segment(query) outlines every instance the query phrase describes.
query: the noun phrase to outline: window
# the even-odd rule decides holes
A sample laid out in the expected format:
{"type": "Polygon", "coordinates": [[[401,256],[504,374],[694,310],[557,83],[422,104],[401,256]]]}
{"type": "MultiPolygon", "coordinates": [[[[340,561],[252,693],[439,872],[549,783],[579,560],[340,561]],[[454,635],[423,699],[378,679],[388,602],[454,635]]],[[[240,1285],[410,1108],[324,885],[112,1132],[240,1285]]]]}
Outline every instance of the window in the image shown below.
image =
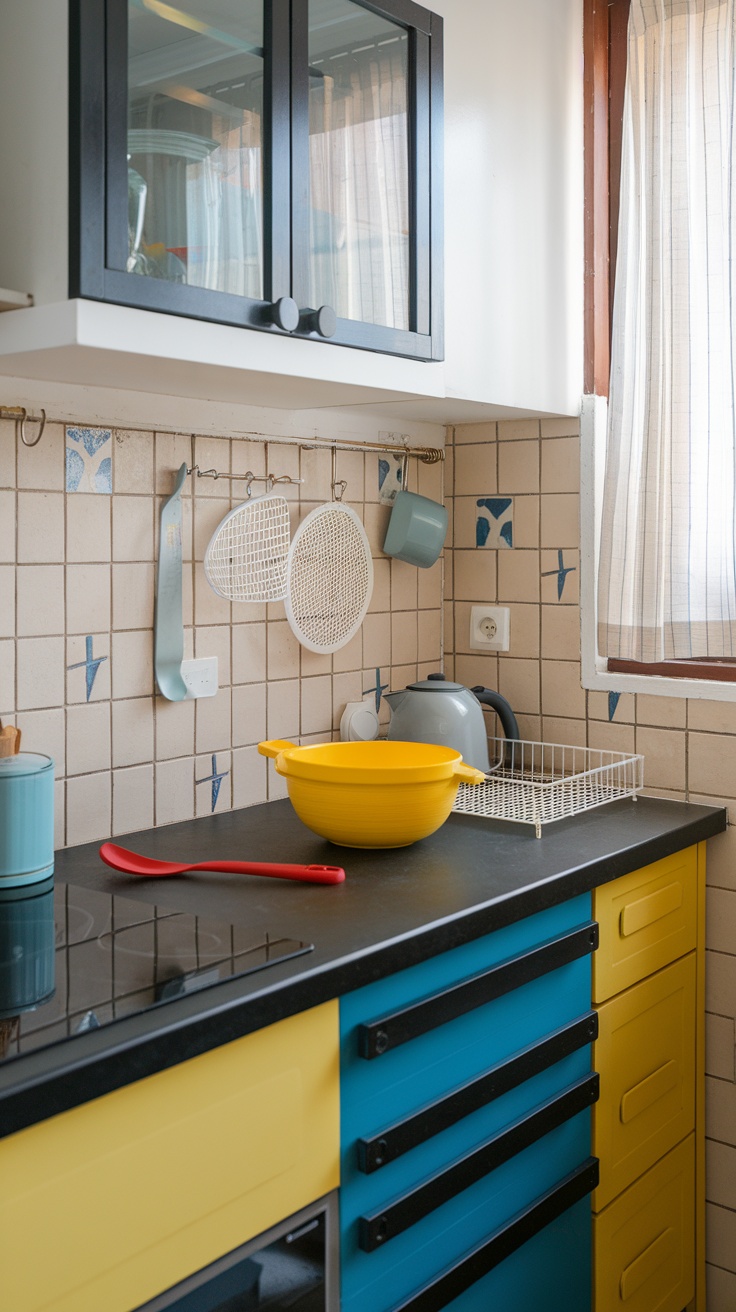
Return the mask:
{"type": "Polygon", "coordinates": [[[733,0],[667,0],[655,6],[645,0],[631,0],[628,40],[625,25],[628,2],[605,6],[591,0],[586,11],[586,58],[589,119],[586,166],[589,198],[595,198],[586,251],[588,275],[586,388],[601,395],[608,391],[609,251],[616,280],[613,314],[608,454],[602,510],[598,639],[609,671],[721,681],[736,679],[736,433],[730,251],[736,220],[731,212],[734,107],[733,82],[735,20],[733,0]],[[623,119],[620,223],[616,233],[619,127],[623,119]],[[610,212],[605,215],[600,182],[608,155],[610,212]],[[627,93],[622,115],[621,75],[628,47],[627,93]]]}

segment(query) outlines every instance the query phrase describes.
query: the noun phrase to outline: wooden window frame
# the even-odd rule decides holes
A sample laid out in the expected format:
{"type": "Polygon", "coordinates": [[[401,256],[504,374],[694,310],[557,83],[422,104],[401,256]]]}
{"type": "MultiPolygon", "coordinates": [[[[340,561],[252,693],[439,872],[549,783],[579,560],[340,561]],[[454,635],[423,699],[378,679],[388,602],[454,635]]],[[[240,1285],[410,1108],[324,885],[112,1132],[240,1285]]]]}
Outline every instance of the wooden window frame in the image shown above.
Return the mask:
{"type": "MultiPolygon", "coordinates": [[[[584,385],[586,394],[609,397],[611,330],[617,246],[624,91],[627,53],[627,34],[630,0],[584,0],[584,54],[585,332],[584,385]]],[[[607,671],[627,674],[736,682],[736,662],[720,659],[672,660],[650,663],[608,658],[607,671]]]]}
{"type": "Polygon", "coordinates": [[[584,101],[585,115],[584,146],[585,232],[585,351],[584,384],[586,393],[607,397],[609,392],[611,320],[617,241],[624,87],[626,64],[626,38],[630,0],[584,0],[584,101]]]}

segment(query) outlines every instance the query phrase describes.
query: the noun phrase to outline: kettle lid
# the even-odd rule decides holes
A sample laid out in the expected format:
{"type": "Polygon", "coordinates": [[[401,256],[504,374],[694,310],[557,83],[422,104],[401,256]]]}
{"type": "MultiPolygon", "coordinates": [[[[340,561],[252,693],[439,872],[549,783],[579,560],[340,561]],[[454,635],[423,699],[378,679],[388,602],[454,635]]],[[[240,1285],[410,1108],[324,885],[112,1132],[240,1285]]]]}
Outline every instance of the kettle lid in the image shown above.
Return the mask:
{"type": "Polygon", "coordinates": [[[407,686],[407,690],[412,690],[446,692],[466,691],[465,686],[458,683],[447,681],[443,678],[431,677],[429,679],[413,683],[407,686]]]}

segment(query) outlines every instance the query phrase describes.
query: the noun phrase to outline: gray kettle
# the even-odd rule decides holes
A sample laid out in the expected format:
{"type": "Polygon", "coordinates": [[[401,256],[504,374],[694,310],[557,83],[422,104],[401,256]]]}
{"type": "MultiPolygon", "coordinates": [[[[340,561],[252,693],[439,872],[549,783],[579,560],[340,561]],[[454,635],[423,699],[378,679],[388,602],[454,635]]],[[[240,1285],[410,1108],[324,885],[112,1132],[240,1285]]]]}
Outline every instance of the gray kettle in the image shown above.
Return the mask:
{"type": "Polygon", "coordinates": [[[516,718],[509,703],[497,692],[478,686],[471,690],[457,683],[446,681],[443,674],[435,673],[425,680],[410,685],[402,691],[383,694],[392,712],[387,735],[389,740],[421,742],[444,745],[460,752],[464,762],[484,772],[490,769],[486,728],[481,705],[488,705],[498,713],[506,739],[518,739],[520,735],[516,718]]]}

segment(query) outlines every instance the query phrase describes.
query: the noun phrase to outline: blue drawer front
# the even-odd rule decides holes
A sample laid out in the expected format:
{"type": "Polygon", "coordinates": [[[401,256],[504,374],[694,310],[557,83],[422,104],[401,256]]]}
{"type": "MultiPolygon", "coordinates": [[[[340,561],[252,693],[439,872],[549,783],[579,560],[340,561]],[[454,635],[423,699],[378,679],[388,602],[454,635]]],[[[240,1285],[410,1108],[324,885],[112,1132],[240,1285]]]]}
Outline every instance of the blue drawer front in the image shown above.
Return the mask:
{"type": "Polygon", "coordinates": [[[576,1204],[459,1297],[446,1305],[446,1312],[572,1312],[590,1312],[592,1279],[591,1256],[591,1206],[587,1198],[576,1204]]]}
{"type": "Polygon", "coordinates": [[[383,1200],[375,1210],[361,1216],[359,1226],[359,1245],[364,1252],[374,1252],[455,1197],[492,1173],[584,1110],[590,1108],[598,1098],[599,1084],[597,1074],[588,1074],[503,1127],[488,1139],[420,1181],[416,1186],[391,1199],[383,1200]]]}
{"type": "MultiPolygon", "coordinates": [[[[385,1202],[405,1192],[485,1141],[509,1124],[589,1072],[591,1065],[591,1049],[587,1046],[434,1136],[373,1174],[367,1175],[358,1169],[357,1127],[354,1123],[355,1109],[343,1105],[341,1181],[342,1192],[341,1221],[342,1243],[352,1248],[357,1242],[358,1219],[363,1213],[376,1211],[385,1202]]],[[[414,1106],[424,1090],[424,1077],[414,1085],[414,1106]]],[[[357,1117],[361,1133],[365,1128],[365,1118],[357,1117]]]]}
{"type": "MultiPolygon", "coordinates": [[[[355,1226],[343,1238],[342,1312],[388,1312],[454,1262],[579,1165],[588,1156],[590,1140],[590,1113],[586,1111],[565,1123],[509,1161],[373,1253],[365,1253],[358,1247],[355,1226]]],[[[341,1210],[345,1203],[347,1190],[341,1189],[341,1210]]],[[[513,1301],[507,1306],[517,1312],[513,1301]]]]}
{"type": "Polygon", "coordinates": [[[590,917],[590,897],[586,895],[386,978],[340,999],[341,1059],[341,1094],[344,1111],[376,1100],[377,1106],[365,1130],[380,1126],[481,1071],[511,1053],[588,1010],[590,1003],[590,962],[587,956],[430,1032],[370,1062],[358,1055],[359,1026],[387,1011],[418,1001],[587,921],[590,917]]]}
{"type": "Polygon", "coordinates": [[[586,894],[526,918],[381,979],[344,996],[340,1003],[352,1025],[370,1018],[386,1009],[413,1002],[444,986],[452,984],[504,959],[584,923],[591,918],[592,896],[586,894]]]}
{"type": "Polygon", "coordinates": [[[590,917],[590,899],[585,895],[350,994],[341,1000],[341,1047],[342,1185],[341,1189],[342,1297],[345,1312],[387,1312],[586,1159],[590,1149],[589,1112],[580,1113],[371,1253],[359,1247],[359,1217],[376,1212],[590,1072],[590,1048],[584,1046],[368,1175],[358,1167],[358,1140],[377,1132],[587,1013],[590,1005],[590,956],[579,958],[369,1061],[359,1055],[359,1026],[425,998],[587,922],[590,917]]]}

